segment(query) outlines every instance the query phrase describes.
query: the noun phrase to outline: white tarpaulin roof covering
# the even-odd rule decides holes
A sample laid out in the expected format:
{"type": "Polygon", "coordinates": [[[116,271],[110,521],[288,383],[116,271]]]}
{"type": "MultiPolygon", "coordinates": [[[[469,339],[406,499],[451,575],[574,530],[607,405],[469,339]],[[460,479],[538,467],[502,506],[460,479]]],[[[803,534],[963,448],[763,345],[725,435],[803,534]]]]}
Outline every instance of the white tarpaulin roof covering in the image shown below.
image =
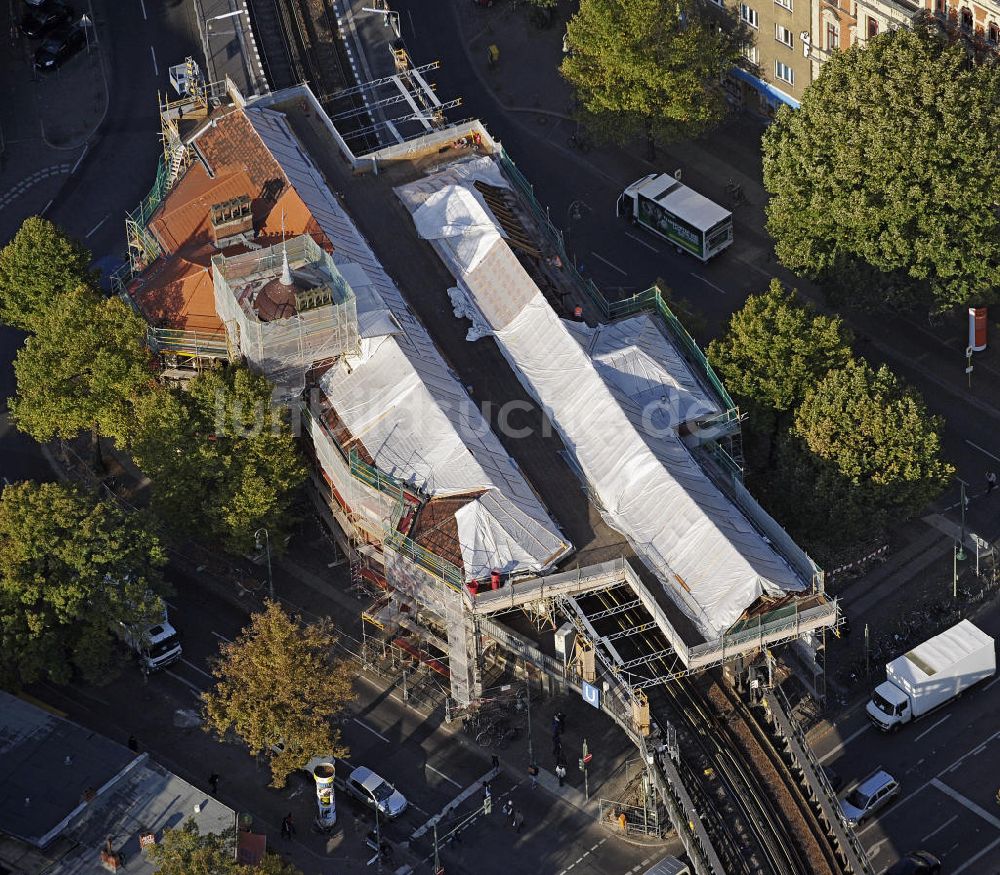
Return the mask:
{"type": "Polygon", "coordinates": [[[341,420],[364,445],[380,469],[434,495],[451,495],[486,490],[456,513],[466,579],[484,578],[495,567],[509,573],[545,571],[573,549],[568,543],[472,401],[446,365],[422,324],[418,321],[337,198],[333,196],[317,169],[301,150],[282,113],[252,106],[245,108],[247,117],[335,248],[333,259],[357,296],[361,354],[349,364],[342,362],[323,377],[322,385],[341,420]]]}
{"type": "MultiPolygon", "coordinates": [[[[763,594],[804,589],[803,581],[705,474],[682,441],[673,434],[645,437],[609,387],[583,348],[553,311],[506,243],[499,239],[474,270],[466,271],[444,246],[438,249],[489,327],[518,377],[548,413],[599,499],[607,522],[627,536],[634,548],[664,583],[665,590],[708,638],[718,637],[763,594]]],[[[432,176],[397,191],[411,211],[434,190],[437,177],[432,176]]]]}

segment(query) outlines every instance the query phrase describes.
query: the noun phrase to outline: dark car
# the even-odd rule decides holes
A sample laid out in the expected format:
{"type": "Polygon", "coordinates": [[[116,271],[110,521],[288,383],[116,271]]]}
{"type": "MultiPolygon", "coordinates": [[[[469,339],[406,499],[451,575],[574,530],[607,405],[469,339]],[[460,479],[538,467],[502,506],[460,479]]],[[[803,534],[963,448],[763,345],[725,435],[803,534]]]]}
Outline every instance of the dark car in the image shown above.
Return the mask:
{"type": "Polygon", "coordinates": [[[60,27],[68,24],[75,18],[75,13],[72,8],[54,0],[47,0],[43,4],[29,9],[22,18],[20,26],[23,34],[30,38],[40,38],[60,27]]]}
{"type": "Polygon", "coordinates": [[[919,875],[919,873],[929,873],[929,875],[938,875],[941,870],[941,861],[928,851],[915,851],[906,855],[886,871],[885,875],[919,875]]]}
{"type": "Polygon", "coordinates": [[[87,44],[87,37],[85,31],[85,27],[82,22],[78,21],[73,24],[56,31],[39,47],[35,53],[34,65],[37,70],[47,72],[56,70],[87,44]]]}

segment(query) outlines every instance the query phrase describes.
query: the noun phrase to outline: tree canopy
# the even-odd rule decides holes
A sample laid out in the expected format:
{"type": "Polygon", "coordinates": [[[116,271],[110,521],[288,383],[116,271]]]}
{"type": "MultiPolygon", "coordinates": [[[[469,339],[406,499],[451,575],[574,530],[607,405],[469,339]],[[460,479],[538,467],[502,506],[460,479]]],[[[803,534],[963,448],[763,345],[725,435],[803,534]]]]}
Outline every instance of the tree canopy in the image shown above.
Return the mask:
{"type": "Polygon", "coordinates": [[[990,169],[1000,166],[1000,66],[975,64],[959,43],[947,48],[933,26],[918,22],[914,29],[898,29],[833,55],[804,94],[798,110],[782,108],[763,138],[764,184],[771,195],[766,217],[780,260],[790,268],[822,280],[845,301],[862,304],[922,299],[940,310],[957,304],[988,303],[1000,285],[1000,176],[990,169]]]}
{"type": "Polygon", "coordinates": [[[256,531],[266,527],[273,552],[281,552],[284,536],[293,522],[291,507],[296,489],[301,485],[307,473],[289,424],[288,409],[271,405],[271,383],[241,366],[203,373],[189,383],[186,391],[163,388],[140,400],[136,406],[131,449],[136,462],[152,481],[152,508],[159,518],[177,533],[213,539],[231,551],[245,554],[254,548],[256,531]]]}
{"type": "Polygon", "coordinates": [[[40,313],[46,309],[56,297],[81,287],[93,288],[96,280],[95,273],[90,269],[91,253],[80,243],[67,237],[51,222],[38,216],[27,218],[14,237],[0,252],[0,321],[23,330],[33,330],[40,313]]]}
{"type": "Polygon", "coordinates": [[[731,315],[726,334],[708,345],[708,357],[730,391],[758,408],[769,408],[782,414],[795,409],[813,385],[831,369],[842,367],[852,358],[849,333],[839,318],[818,314],[798,300],[796,290],[786,291],[779,280],[773,278],[766,291],[758,295],[751,295],[742,308],[731,315]]]}
{"type": "Polygon", "coordinates": [[[581,0],[579,10],[567,25],[568,52],[559,71],[573,85],[588,124],[606,136],[622,141],[644,134],[652,152],[654,142],[695,135],[720,122],[727,106],[719,83],[720,73],[740,61],[745,32],[733,13],[685,0],[581,0]]]}
{"type": "Polygon", "coordinates": [[[290,617],[277,602],[268,602],[263,612],[253,615],[248,626],[234,642],[223,644],[221,656],[213,670],[217,685],[205,695],[206,730],[224,735],[231,730],[244,741],[251,755],[272,754],[272,746],[281,741],[285,747],[271,758],[272,786],[283,787],[289,774],[317,755],[348,756],[348,751],[333,720],[354,697],[351,668],[332,654],[337,638],[328,619],[305,624],[300,617],[290,617]]]}
{"type": "Polygon", "coordinates": [[[233,828],[221,833],[201,833],[196,822],[189,818],[179,827],[166,829],[160,841],[150,849],[149,854],[158,875],[302,875],[300,870],[273,853],[266,854],[259,865],[241,864],[235,858],[236,837],[233,828]]]}
{"type": "Polygon", "coordinates": [[[113,662],[113,643],[108,623],[120,620],[132,622],[151,617],[156,607],[148,594],[164,591],[160,571],[166,559],[156,537],[143,526],[141,517],[124,513],[116,506],[63,484],[26,482],[5,486],[0,497],[0,678],[5,686],[18,686],[44,677],[65,684],[77,668],[90,680],[101,680],[113,662]]]}
{"type": "Polygon", "coordinates": [[[138,397],[152,390],[154,379],[150,352],[145,344],[146,324],[118,299],[100,300],[88,289],[81,286],[53,299],[18,353],[14,363],[18,394],[10,405],[16,427],[43,443],[57,436],[68,440],[95,427],[101,434],[126,442],[131,429],[132,406],[138,397]]]}

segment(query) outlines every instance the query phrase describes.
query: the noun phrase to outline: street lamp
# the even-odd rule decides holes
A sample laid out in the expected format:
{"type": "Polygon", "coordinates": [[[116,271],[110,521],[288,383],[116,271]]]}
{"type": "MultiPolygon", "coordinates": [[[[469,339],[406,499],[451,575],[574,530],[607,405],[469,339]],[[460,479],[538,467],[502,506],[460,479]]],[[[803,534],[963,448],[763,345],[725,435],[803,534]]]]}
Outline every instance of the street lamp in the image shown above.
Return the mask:
{"type": "Polygon", "coordinates": [[[966,557],[964,549],[964,543],[966,535],[966,521],[965,517],[968,500],[966,496],[966,482],[956,477],[960,485],[961,532],[961,536],[956,557],[958,561],[964,561],[966,557]]]}
{"type": "Polygon", "coordinates": [[[269,534],[266,528],[261,527],[254,533],[256,549],[261,551],[262,545],[266,550],[269,592],[271,600],[275,598],[269,542],[269,534]],[[264,536],[264,541],[263,546],[261,541],[261,532],[264,536]]]}

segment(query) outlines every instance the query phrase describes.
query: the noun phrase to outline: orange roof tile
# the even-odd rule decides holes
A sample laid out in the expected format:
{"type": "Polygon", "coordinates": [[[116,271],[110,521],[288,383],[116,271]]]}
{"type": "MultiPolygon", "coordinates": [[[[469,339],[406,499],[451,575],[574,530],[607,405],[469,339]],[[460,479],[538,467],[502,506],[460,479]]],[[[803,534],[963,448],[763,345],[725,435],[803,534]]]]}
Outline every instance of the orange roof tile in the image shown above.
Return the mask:
{"type": "MultiPolygon", "coordinates": [[[[244,194],[251,198],[257,242],[264,247],[282,240],[282,224],[287,237],[309,234],[324,250],[332,251],[332,245],[243,112],[235,111],[223,117],[197,137],[196,146],[211,171],[211,176],[201,160],[193,164],[172,188],[148,224],[166,254],[148,269],[132,293],[147,319],[155,326],[194,331],[217,331],[223,327],[216,313],[209,260],[217,251],[211,243],[209,213],[213,205],[244,194]]],[[[233,247],[226,254],[246,251],[241,247],[233,247]]]]}

